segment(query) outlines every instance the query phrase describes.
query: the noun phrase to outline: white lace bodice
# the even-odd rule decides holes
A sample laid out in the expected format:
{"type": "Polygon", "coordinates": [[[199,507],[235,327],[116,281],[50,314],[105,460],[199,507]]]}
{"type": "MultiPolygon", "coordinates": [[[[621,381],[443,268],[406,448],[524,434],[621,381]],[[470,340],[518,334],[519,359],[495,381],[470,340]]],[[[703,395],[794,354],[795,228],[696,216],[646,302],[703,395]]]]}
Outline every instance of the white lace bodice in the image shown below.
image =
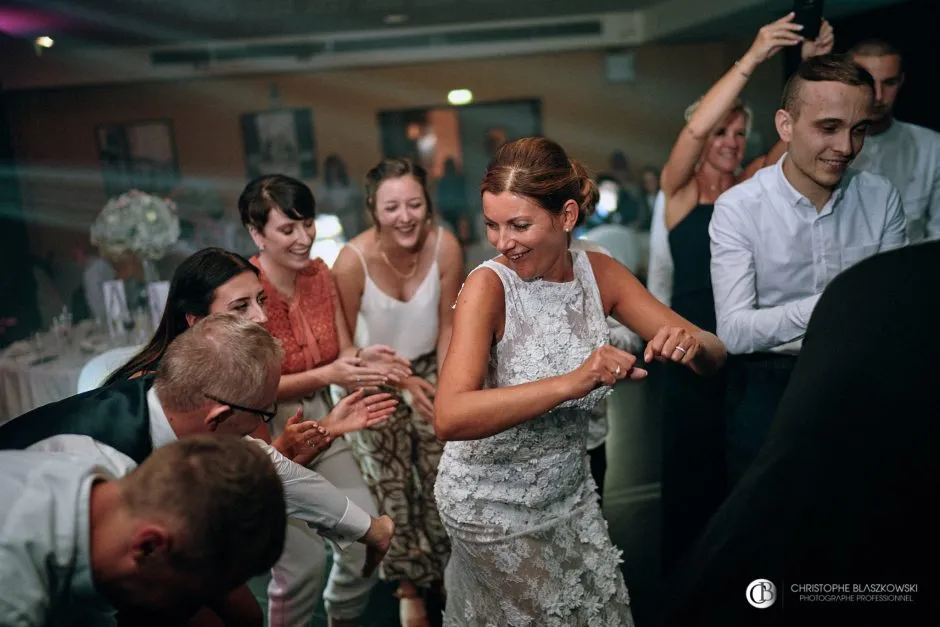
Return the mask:
{"type": "MultiPolygon", "coordinates": [[[[473,441],[448,442],[440,466],[437,492],[440,511],[456,521],[488,524],[504,528],[519,522],[520,512],[549,517],[576,505],[587,486],[584,458],[590,409],[611,390],[600,387],[583,398],[563,403],[548,413],[490,437],[473,441]]],[[[571,251],[575,278],[569,282],[523,281],[512,269],[490,260],[481,265],[497,273],[503,284],[505,299],[504,335],[491,351],[486,387],[508,387],[571,372],[582,364],[592,351],[609,341],[609,331],[590,261],[583,251],[571,251]]]]}

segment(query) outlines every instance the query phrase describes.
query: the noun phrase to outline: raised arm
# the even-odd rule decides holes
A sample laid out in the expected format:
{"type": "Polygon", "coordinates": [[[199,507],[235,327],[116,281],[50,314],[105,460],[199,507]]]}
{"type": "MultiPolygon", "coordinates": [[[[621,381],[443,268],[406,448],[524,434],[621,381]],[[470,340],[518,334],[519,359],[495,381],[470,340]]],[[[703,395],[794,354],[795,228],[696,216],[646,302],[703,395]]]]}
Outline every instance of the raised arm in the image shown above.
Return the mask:
{"type": "Polygon", "coordinates": [[[794,14],[790,14],[761,28],[750,49],[705,95],[693,114],[680,133],[661,175],[661,188],[667,198],[673,196],[693,179],[696,166],[705,148],[709,134],[724,119],[757,67],[778,52],[782,47],[797,45],[803,41],[798,34],[802,27],[793,22],[794,14]]]}
{"type": "MultiPolygon", "coordinates": [[[[812,41],[804,40],[801,47],[801,59],[804,61],[812,57],[831,53],[834,46],[834,29],[828,21],[823,20],[817,39],[812,41]]],[[[775,164],[787,152],[787,144],[778,139],[769,152],[754,159],[746,166],[736,182],[741,182],[748,179],[762,168],[775,164]]]]}
{"type": "Polygon", "coordinates": [[[704,331],[680,316],[650,294],[628,270],[614,260],[598,253],[588,253],[606,311],[616,319],[648,342],[643,358],[648,362],[655,359],[676,361],[686,365],[699,374],[710,374],[716,371],[723,365],[726,358],[725,347],[714,334],[704,331]],[[680,345],[684,347],[685,352],[675,350],[680,345]]]}

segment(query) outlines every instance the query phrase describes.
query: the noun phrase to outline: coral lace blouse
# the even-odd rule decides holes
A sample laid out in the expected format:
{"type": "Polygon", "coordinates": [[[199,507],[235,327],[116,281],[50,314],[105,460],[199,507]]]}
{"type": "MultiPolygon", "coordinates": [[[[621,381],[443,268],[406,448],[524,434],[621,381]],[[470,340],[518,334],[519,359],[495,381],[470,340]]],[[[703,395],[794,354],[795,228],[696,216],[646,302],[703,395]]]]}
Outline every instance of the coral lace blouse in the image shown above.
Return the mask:
{"type": "Polygon", "coordinates": [[[258,257],[254,255],[250,262],[260,270],[260,280],[266,295],[267,330],[282,343],[285,355],[282,367],[282,375],[292,374],[315,368],[333,362],[339,355],[339,340],[335,320],[338,303],[336,288],[331,272],[325,262],[318,258],[312,261],[297,275],[293,297],[288,300],[270,283],[261,267],[258,257]]]}

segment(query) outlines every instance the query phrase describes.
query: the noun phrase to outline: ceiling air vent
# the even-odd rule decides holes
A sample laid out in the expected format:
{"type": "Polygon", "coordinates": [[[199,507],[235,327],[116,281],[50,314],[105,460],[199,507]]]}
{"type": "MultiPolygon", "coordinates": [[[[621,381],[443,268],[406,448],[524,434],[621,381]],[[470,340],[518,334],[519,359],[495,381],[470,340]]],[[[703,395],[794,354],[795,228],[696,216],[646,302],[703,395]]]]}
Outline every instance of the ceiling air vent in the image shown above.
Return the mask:
{"type": "Polygon", "coordinates": [[[523,26],[510,26],[411,34],[396,36],[364,36],[360,38],[345,37],[328,41],[313,41],[206,46],[196,46],[155,51],[149,55],[153,66],[185,65],[204,65],[230,62],[292,58],[306,59],[326,53],[343,54],[389,50],[418,50],[430,48],[453,47],[480,44],[535,41],[545,39],[599,37],[604,34],[601,19],[589,19],[570,22],[523,26]]]}

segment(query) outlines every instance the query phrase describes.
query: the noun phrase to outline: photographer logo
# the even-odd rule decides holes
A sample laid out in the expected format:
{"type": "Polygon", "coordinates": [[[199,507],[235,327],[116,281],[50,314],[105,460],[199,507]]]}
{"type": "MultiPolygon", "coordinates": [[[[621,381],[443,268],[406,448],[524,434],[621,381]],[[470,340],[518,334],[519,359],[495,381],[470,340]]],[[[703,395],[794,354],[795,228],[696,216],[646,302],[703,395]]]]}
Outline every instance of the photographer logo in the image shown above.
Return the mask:
{"type": "Polygon", "coordinates": [[[775,602],[777,598],[777,593],[776,586],[770,581],[766,579],[758,579],[753,581],[748,585],[746,593],[747,601],[754,607],[760,609],[765,609],[771,607],[775,602]]]}

